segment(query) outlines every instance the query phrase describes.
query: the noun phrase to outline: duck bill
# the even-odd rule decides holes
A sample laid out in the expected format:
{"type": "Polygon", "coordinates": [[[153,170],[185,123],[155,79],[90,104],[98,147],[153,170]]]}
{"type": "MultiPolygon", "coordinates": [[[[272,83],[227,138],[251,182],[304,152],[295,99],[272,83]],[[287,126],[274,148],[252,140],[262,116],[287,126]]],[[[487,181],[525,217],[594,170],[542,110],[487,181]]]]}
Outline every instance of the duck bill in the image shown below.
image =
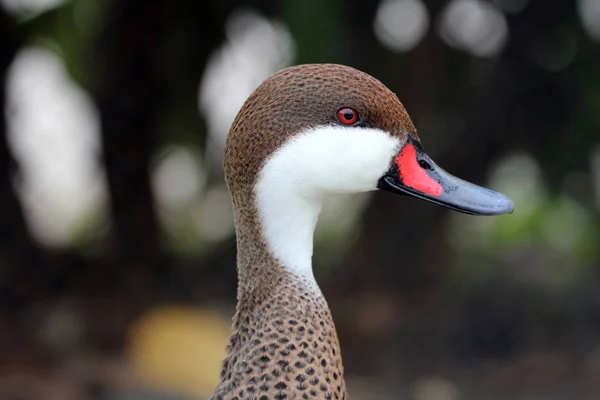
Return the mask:
{"type": "Polygon", "coordinates": [[[424,200],[453,210],[472,215],[498,215],[513,212],[514,207],[512,201],[503,194],[468,182],[451,175],[439,167],[423,150],[419,141],[409,136],[407,142],[395,158],[392,166],[384,176],[378,181],[378,188],[424,200]]]}

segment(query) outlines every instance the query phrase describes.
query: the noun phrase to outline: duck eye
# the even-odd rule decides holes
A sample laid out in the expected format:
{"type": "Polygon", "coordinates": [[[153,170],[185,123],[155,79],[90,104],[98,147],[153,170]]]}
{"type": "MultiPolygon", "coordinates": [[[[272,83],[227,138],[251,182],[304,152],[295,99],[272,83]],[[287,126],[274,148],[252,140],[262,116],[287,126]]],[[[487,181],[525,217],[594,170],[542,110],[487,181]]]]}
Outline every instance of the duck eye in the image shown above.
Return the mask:
{"type": "Polygon", "coordinates": [[[357,111],[352,108],[346,107],[341,109],[337,112],[337,118],[342,124],[347,125],[351,125],[358,121],[358,115],[357,111]]]}

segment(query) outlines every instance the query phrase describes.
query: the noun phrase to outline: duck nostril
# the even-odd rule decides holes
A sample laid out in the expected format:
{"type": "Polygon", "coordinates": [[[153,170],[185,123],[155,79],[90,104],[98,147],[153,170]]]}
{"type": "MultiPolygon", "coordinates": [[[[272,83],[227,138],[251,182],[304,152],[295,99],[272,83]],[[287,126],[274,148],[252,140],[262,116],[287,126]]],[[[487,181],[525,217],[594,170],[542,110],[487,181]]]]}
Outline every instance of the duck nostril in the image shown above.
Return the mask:
{"type": "Polygon", "coordinates": [[[432,168],[432,167],[427,161],[423,160],[419,160],[418,162],[421,167],[426,170],[431,170],[432,168]]]}

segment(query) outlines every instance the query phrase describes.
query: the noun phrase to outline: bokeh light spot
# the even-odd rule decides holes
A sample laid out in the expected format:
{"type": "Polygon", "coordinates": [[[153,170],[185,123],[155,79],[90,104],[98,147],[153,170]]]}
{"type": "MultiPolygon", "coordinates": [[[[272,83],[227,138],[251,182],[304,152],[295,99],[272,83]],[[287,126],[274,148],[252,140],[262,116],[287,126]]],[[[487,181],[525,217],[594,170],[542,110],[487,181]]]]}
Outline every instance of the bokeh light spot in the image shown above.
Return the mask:
{"type": "Polygon", "coordinates": [[[582,22],[584,28],[590,37],[600,42],[600,1],[596,0],[578,0],[578,12],[582,22]]]}
{"type": "Polygon", "coordinates": [[[99,143],[99,122],[97,112],[90,98],[71,80],[61,60],[53,52],[39,48],[26,48],[18,54],[12,65],[8,75],[7,102],[8,142],[19,166],[19,173],[15,181],[16,188],[25,209],[25,215],[33,235],[44,243],[57,246],[67,245],[75,231],[80,228],[84,218],[104,209],[106,204],[106,186],[104,173],[100,166],[99,143]]]}
{"type": "Polygon", "coordinates": [[[380,5],[377,11],[374,24],[374,31],[380,42],[393,51],[404,52],[411,50],[418,45],[425,35],[429,26],[429,17],[427,9],[422,0],[385,0],[380,5]]]}
{"type": "Polygon", "coordinates": [[[503,48],[508,36],[508,29],[504,14],[490,3],[479,0],[453,0],[448,4],[441,17],[438,28],[440,35],[445,42],[451,46],[481,57],[489,57],[497,55],[503,48]]]}

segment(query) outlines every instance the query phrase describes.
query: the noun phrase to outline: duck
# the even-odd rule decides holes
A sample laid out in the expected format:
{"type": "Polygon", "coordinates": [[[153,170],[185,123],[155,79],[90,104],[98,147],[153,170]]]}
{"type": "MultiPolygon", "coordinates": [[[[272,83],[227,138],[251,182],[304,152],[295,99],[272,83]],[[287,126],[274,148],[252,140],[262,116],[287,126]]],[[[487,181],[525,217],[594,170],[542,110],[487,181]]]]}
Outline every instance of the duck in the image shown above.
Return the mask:
{"type": "Polygon", "coordinates": [[[312,268],[313,234],[324,201],[328,196],[382,190],[423,200],[460,212],[473,215],[498,215],[513,212],[513,203],[506,195],[462,180],[443,170],[426,154],[409,115],[396,95],[377,79],[352,67],[335,64],[306,64],[285,68],[271,75],[249,96],[234,119],[226,140],[223,163],[226,182],[232,200],[237,248],[238,293],[236,310],[218,385],[210,400],[348,399],[339,341],[330,309],[315,279],[312,268]]]}

